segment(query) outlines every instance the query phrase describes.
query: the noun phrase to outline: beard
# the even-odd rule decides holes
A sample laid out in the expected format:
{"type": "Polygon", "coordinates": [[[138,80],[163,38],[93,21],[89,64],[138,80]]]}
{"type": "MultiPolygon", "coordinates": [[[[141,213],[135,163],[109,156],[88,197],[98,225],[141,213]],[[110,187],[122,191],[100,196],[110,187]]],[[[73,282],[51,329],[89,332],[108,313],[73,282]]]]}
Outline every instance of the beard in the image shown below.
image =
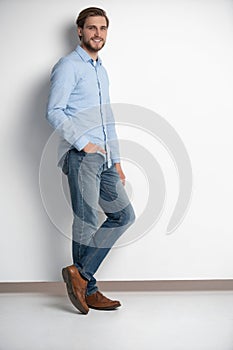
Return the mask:
{"type": "Polygon", "coordinates": [[[105,41],[103,40],[99,43],[95,44],[90,38],[90,40],[86,40],[84,36],[82,38],[82,42],[84,46],[85,46],[88,51],[93,52],[97,52],[103,48],[105,44],[105,41]]]}

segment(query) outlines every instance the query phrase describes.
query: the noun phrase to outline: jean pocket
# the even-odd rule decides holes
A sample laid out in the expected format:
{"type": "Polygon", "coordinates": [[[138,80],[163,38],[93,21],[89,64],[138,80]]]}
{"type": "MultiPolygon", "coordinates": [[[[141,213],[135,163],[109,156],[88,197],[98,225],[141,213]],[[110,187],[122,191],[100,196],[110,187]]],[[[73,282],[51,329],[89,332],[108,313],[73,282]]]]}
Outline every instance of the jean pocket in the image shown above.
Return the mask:
{"type": "Polygon", "coordinates": [[[98,150],[94,152],[85,152],[84,150],[84,154],[86,155],[90,155],[95,156],[99,154],[103,157],[105,158],[105,154],[102,152],[98,150]]]}
{"type": "Polygon", "coordinates": [[[102,152],[98,150],[96,153],[99,154],[105,158],[106,156],[107,155],[102,152]]]}
{"type": "Polygon", "coordinates": [[[69,171],[69,155],[70,151],[67,151],[65,157],[64,155],[63,167],[62,165],[62,170],[65,175],[68,175],[69,171]]]}

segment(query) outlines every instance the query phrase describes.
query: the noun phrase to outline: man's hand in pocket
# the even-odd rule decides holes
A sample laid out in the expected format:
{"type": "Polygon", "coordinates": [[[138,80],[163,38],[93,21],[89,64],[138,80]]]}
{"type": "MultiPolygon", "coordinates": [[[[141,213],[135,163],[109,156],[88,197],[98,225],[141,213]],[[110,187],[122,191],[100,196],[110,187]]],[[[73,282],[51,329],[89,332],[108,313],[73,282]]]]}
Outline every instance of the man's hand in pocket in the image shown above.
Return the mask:
{"type": "Polygon", "coordinates": [[[96,153],[98,151],[102,152],[104,155],[106,152],[103,148],[98,145],[94,144],[90,142],[83,148],[83,150],[84,152],[89,153],[96,153]]]}

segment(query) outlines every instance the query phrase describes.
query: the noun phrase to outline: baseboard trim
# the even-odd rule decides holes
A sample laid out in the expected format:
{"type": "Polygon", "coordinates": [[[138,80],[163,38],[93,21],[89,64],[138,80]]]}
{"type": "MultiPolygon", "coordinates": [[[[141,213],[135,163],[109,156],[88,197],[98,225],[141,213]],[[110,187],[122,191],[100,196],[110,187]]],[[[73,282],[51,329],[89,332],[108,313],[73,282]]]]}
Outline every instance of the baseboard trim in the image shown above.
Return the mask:
{"type": "MultiPolygon", "coordinates": [[[[141,291],[139,292],[160,291],[233,291],[233,280],[227,280],[169,280],[135,281],[99,281],[98,284],[99,289],[103,291],[119,291],[128,292],[141,291]]],[[[66,295],[66,288],[64,282],[4,282],[0,284],[0,293],[43,293],[57,295],[66,295]]]]}

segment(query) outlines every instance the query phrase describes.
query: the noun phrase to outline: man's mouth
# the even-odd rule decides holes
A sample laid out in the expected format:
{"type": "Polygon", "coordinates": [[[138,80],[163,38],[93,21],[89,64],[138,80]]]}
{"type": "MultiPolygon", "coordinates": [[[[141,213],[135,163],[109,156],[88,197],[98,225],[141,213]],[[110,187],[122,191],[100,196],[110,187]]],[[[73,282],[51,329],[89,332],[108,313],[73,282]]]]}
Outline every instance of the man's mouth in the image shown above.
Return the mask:
{"type": "Polygon", "coordinates": [[[97,43],[101,42],[103,40],[101,39],[95,39],[93,38],[92,40],[97,43]]]}

